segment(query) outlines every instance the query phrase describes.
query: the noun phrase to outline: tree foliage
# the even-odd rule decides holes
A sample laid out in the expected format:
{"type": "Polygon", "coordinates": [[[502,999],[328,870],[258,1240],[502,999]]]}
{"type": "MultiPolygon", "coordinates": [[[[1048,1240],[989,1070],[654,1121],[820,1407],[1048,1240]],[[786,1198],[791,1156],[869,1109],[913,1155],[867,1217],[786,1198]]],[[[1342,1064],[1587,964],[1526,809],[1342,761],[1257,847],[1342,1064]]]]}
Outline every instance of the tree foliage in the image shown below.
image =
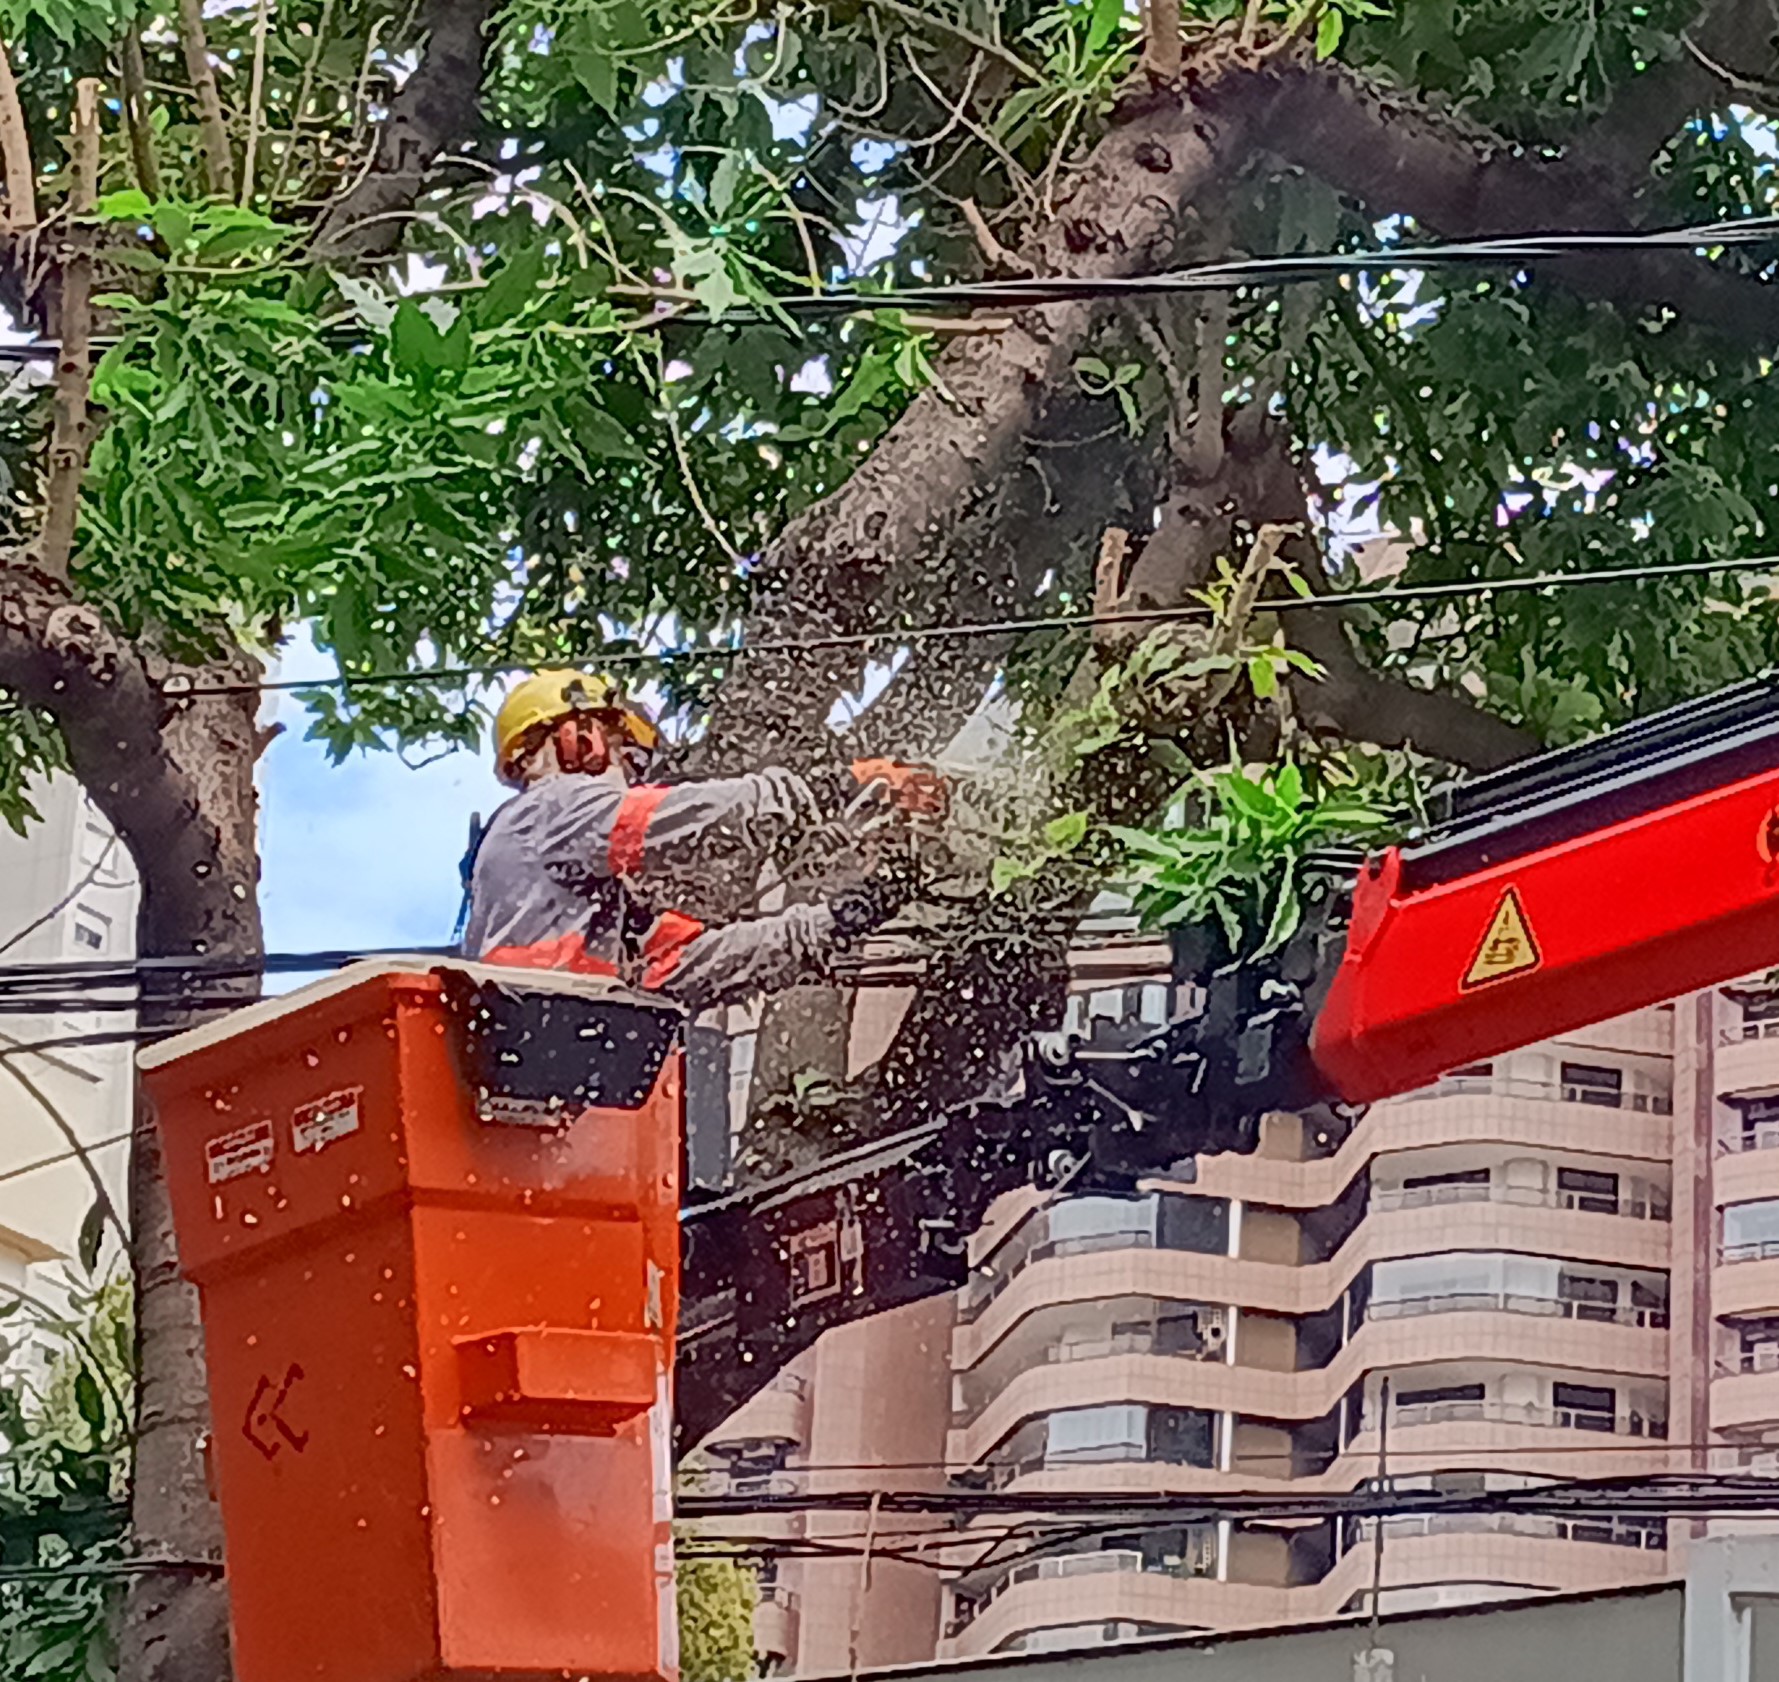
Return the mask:
{"type": "MultiPolygon", "coordinates": [[[[0,396],[0,816],[26,822],[32,774],[68,763],[123,830],[145,875],[143,951],[253,949],[252,679],[300,624],[353,684],[312,694],[312,730],[333,750],[469,740],[480,725],[475,678],[402,682],[409,671],[609,658],[663,684],[705,765],[834,751],[831,708],[894,667],[852,734],[869,751],[933,752],[997,685],[1016,700],[1054,798],[1003,862],[997,916],[1046,871],[1108,865],[1106,823],[1153,835],[1184,788],[1210,795],[1200,839],[1261,790],[1285,833],[1351,742],[1477,768],[1737,678],[1775,656],[1771,586],[1749,573],[1275,612],[1286,569],[1314,594],[1758,554],[1772,549],[1777,463],[1770,252],[1645,256],[1419,275],[1382,256],[1364,279],[1103,307],[789,316],[773,300],[789,292],[1067,271],[1105,279],[1243,251],[1373,250],[1433,236],[1674,224],[1773,210],[1776,62],[1769,9],[1718,0],[924,0],[421,0],[174,7],[128,0],[6,0],[0,85],[0,297],[23,326],[101,354],[22,358],[0,396]],[[1145,651],[1117,628],[1120,609],[1215,610],[1145,651]],[[958,618],[1015,623],[991,636],[912,642],[896,630],[958,618]],[[99,84],[97,159],[75,141],[83,80],[99,84]],[[38,541],[48,511],[75,517],[72,565],[38,541]],[[1016,622],[1092,610],[1103,622],[1071,638],[1016,622]],[[802,654],[733,651],[749,641],[823,639],[802,654]]],[[[894,1104],[924,1100],[910,1069],[964,1081],[1038,1006],[985,990],[963,965],[956,998],[918,1007],[886,1062],[894,1104]]]]}
{"type": "Polygon", "coordinates": [[[740,1561],[715,1557],[699,1557],[682,1560],[677,1569],[677,1585],[681,1673],[684,1682],[750,1682],[757,1672],[752,1618],[758,1597],[755,1573],[740,1561]]]}
{"type": "Polygon", "coordinates": [[[65,1309],[16,1293],[0,1308],[0,1319],[13,1334],[6,1351],[10,1369],[0,1388],[0,1565],[13,1572],[42,1571],[0,1583],[0,1668],[8,1676],[41,1682],[108,1682],[115,1673],[119,1579],[104,1572],[123,1556],[121,1497],[126,1483],[133,1370],[131,1295],[127,1279],[119,1275],[99,1286],[69,1282],[65,1309]],[[90,1574],[57,1575],[71,1565],[90,1574]]]}

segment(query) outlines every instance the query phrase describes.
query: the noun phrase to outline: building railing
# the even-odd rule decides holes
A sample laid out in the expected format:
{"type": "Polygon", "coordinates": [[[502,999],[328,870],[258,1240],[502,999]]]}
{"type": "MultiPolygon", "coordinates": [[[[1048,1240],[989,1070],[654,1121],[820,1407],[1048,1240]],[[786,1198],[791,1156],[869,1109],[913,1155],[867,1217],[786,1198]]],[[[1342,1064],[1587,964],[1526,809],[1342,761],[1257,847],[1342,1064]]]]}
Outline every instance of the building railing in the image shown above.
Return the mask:
{"type": "Polygon", "coordinates": [[[1402,1096],[1406,1099],[1452,1096],[1495,1096],[1578,1103],[1664,1115],[1672,1114],[1672,1094],[1625,1091],[1576,1083],[1553,1082],[1513,1076],[1452,1074],[1402,1096]]]}
{"type": "MultiPolygon", "coordinates": [[[[1394,1428],[1460,1422],[1500,1423],[1537,1428],[1577,1430],[1642,1438],[1666,1439],[1668,1421],[1635,1411],[1622,1415],[1587,1410],[1501,1403],[1487,1398],[1451,1400],[1393,1407],[1390,1420],[1394,1428]]],[[[1376,1430],[1375,1413],[1367,1412],[1364,1428],[1376,1430]]]]}
{"type": "Polygon", "coordinates": [[[1720,1264],[1731,1264],[1779,1257],[1779,1237],[1749,1242],[1732,1244],[1726,1243],[1719,1246],[1718,1257],[1720,1264]]]}
{"type": "Polygon", "coordinates": [[[1084,1255],[1116,1250],[1157,1248],[1155,1234],[1138,1228],[1069,1238],[1048,1240],[1029,1246],[998,1264],[994,1274],[965,1286],[959,1298],[958,1321],[965,1324],[973,1322],[994,1302],[1005,1288],[1029,1266],[1046,1259],[1084,1255]]]}
{"type": "Polygon", "coordinates": [[[1507,1292],[1460,1292],[1416,1297],[1371,1300],[1366,1311],[1368,1319],[1410,1318],[1443,1313],[1492,1311],[1524,1314],[1537,1317],[1592,1321],[1653,1329],[1667,1328],[1669,1311],[1664,1307],[1639,1307],[1630,1305],[1598,1303],[1507,1292]]]}
{"type": "Polygon", "coordinates": [[[1719,1046],[1728,1046],[1755,1040],[1779,1038],[1779,1018],[1770,1020],[1747,1021],[1725,1027],[1719,1030],[1718,1041],[1719,1046]]]}
{"type": "Polygon", "coordinates": [[[1370,1208],[1378,1212],[1484,1202],[1609,1214],[1626,1218],[1665,1221],[1672,1219],[1670,1205],[1660,1198],[1616,1196],[1564,1189],[1520,1188],[1491,1181],[1377,1189],[1371,1193],[1370,1208]]]}
{"type": "MultiPolygon", "coordinates": [[[[1062,1364],[1111,1358],[1127,1355],[1144,1355],[1198,1362],[1223,1363],[1225,1346],[1221,1336],[1203,1342],[1196,1348],[1163,1348],[1155,1330],[1143,1330],[1085,1341],[1052,1343],[1043,1350],[1042,1359],[1045,1365],[1062,1364]]],[[[954,1427],[962,1428],[974,1422],[1000,1393],[1004,1386],[997,1386],[990,1394],[952,1409],[951,1420],[954,1427]]]]}
{"type": "Polygon", "coordinates": [[[1734,1376],[1753,1373],[1774,1374],[1779,1375],[1779,1344],[1774,1344],[1761,1351],[1751,1349],[1739,1351],[1732,1357],[1720,1360],[1715,1364],[1716,1376],[1734,1376]]]}
{"type": "Polygon", "coordinates": [[[1720,1140],[1720,1150],[1728,1154],[1779,1149],[1779,1123],[1763,1123],[1744,1129],[1739,1136],[1726,1137],[1720,1140]]]}
{"type": "Polygon", "coordinates": [[[1011,1587],[1032,1581],[1121,1573],[1143,1573],[1189,1579],[1214,1575],[1216,1568],[1216,1532],[1208,1529],[1194,1538],[1182,1563],[1146,1562],[1143,1554],[1135,1549],[1112,1549],[1053,1557],[1020,1565],[989,1583],[980,1594],[961,1599],[944,1632],[948,1638],[958,1636],[1011,1587]]]}
{"type": "Polygon", "coordinates": [[[1016,1458],[990,1460],[980,1464],[971,1474],[972,1483],[980,1476],[990,1490],[999,1491],[1021,1478],[1047,1472],[1071,1471],[1086,1467],[1117,1465],[1165,1465],[1201,1470],[1212,1470],[1212,1462],[1207,1458],[1203,1463],[1167,1456],[1135,1443],[1117,1443],[1083,1451],[1052,1453],[1041,1447],[1016,1458]]]}
{"type": "MultiPolygon", "coordinates": [[[[1391,1515],[1383,1519],[1385,1540],[1415,1536],[1501,1534],[1570,1541],[1599,1543],[1656,1551],[1667,1548],[1666,1522],[1659,1519],[1624,1519],[1605,1517],[1558,1518],[1532,1514],[1471,1512],[1391,1515]]],[[[1370,1516],[1347,1520],[1346,1550],[1372,1537],[1377,1519],[1370,1516]]]]}

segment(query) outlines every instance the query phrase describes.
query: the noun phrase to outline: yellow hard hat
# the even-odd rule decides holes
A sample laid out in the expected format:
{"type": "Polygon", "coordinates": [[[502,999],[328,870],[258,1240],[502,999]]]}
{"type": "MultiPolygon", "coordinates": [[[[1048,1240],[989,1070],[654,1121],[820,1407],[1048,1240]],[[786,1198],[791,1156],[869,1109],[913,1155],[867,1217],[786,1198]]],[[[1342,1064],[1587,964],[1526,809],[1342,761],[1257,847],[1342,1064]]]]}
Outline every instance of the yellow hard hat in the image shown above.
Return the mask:
{"type": "Polygon", "coordinates": [[[616,682],[605,676],[564,669],[542,671],[520,681],[506,696],[496,716],[494,731],[497,775],[510,786],[518,783],[518,759],[533,745],[536,732],[583,710],[608,715],[636,746],[653,752],[660,736],[654,723],[635,707],[622,703],[616,682]]]}

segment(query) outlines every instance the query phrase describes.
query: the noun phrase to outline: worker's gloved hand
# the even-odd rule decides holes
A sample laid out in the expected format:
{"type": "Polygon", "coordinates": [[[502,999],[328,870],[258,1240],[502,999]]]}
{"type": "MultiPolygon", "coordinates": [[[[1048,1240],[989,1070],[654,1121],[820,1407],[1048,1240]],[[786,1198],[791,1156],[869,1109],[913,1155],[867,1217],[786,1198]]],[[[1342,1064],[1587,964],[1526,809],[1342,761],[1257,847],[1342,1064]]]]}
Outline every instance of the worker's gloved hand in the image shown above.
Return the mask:
{"type": "Polygon", "coordinates": [[[901,811],[924,816],[944,816],[948,803],[948,786],[944,778],[930,767],[913,765],[885,758],[855,760],[851,767],[852,774],[862,788],[881,783],[890,802],[901,811]]]}
{"type": "Polygon", "coordinates": [[[918,874],[912,854],[899,852],[883,862],[872,876],[857,885],[837,892],[828,902],[836,933],[842,940],[854,940],[882,926],[916,895],[918,887],[918,874]]]}

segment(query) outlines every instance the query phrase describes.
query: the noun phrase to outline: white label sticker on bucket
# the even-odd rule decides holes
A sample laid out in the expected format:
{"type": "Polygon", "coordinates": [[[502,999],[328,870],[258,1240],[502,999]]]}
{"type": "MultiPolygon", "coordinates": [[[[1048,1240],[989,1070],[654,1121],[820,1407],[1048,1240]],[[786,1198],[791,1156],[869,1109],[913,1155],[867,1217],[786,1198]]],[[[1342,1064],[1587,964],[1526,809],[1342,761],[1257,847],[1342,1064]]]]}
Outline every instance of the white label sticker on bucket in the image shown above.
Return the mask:
{"type": "Polygon", "coordinates": [[[296,1153],[319,1152],[331,1143],[358,1131],[361,1125],[362,1086],[333,1093],[295,1109],[292,1120],[292,1142],[296,1153]]]}
{"type": "Polygon", "coordinates": [[[255,1172],[268,1172],[273,1165],[275,1150],[274,1130],[271,1120],[265,1119],[214,1137],[207,1142],[205,1151],[209,1184],[215,1185],[255,1172]]]}

